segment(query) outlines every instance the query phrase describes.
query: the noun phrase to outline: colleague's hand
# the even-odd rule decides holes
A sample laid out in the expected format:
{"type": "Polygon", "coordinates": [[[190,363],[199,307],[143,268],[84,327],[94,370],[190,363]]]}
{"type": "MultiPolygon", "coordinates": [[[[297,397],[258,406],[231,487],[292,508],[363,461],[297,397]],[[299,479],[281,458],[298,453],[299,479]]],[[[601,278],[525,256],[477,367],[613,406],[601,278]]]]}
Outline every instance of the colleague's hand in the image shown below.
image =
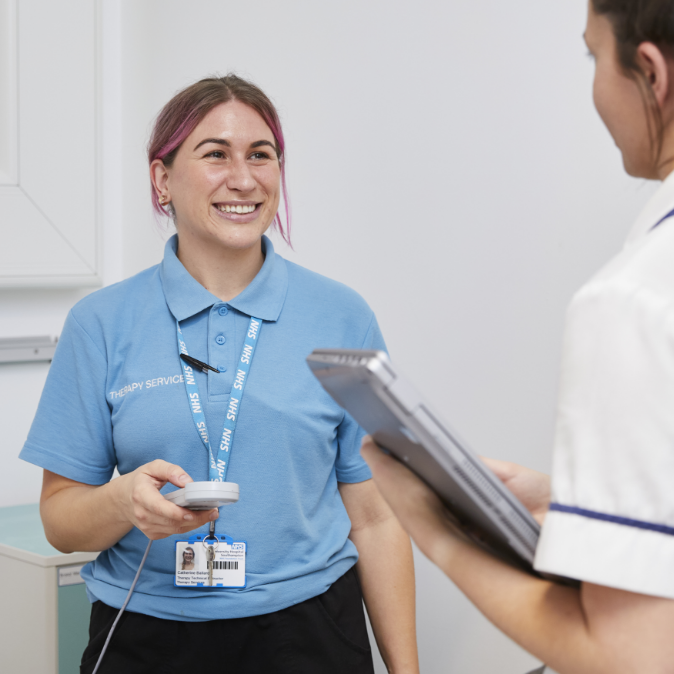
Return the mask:
{"type": "Polygon", "coordinates": [[[158,540],[174,534],[184,533],[202,526],[218,517],[218,510],[202,511],[192,511],[178,506],[166,500],[159,490],[169,482],[180,488],[194,480],[179,466],[162,460],[156,460],[138,468],[134,471],[114,480],[116,500],[119,506],[119,515],[142,531],[150,540],[158,540]]]}
{"type": "Polygon", "coordinates": [[[492,470],[503,483],[523,504],[537,521],[542,524],[548,509],[550,501],[550,476],[513,463],[482,457],[482,461],[492,470]]]}
{"type": "MultiPolygon", "coordinates": [[[[456,525],[454,518],[435,493],[421,480],[400,462],[381,451],[370,437],[366,436],[363,441],[361,452],[372,471],[376,484],[403,526],[424,554],[440,566],[458,540],[466,542],[466,538],[456,525]]],[[[513,463],[483,458],[484,462],[504,483],[531,513],[538,522],[542,523],[550,501],[550,481],[549,476],[513,463]]]]}

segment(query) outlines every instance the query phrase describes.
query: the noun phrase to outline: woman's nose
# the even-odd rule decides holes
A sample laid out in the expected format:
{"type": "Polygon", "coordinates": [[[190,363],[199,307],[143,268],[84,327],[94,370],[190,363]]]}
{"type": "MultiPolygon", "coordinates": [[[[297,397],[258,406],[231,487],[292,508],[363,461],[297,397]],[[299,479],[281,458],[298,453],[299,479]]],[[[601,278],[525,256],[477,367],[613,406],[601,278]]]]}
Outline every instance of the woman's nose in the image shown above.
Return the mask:
{"type": "Polygon", "coordinates": [[[236,160],[231,164],[226,181],[228,189],[244,192],[252,191],[256,187],[256,182],[251,173],[248,165],[245,160],[236,160]]]}

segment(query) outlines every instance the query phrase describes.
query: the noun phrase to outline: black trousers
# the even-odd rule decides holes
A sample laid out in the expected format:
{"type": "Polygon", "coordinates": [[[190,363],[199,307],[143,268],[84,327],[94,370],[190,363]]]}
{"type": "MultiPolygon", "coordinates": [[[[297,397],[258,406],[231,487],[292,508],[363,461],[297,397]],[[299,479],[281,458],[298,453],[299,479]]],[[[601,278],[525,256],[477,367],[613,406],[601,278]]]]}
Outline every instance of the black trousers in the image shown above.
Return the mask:
{"type": "MultiPolygon", "coordinates": [[[[359,582],[354,567],[321,595],[274,613],[245,618],[216,620],[204,622],[185,622],[162,619],[126,611],[121,618],[97,674],[180,674],[203,671],[214,674],[236,672],[278,674],[374,674],[371,650],[369,644],[359,582]]],[[[82,657],[81,674],[91,674],[118,611],[99,601],[93,604],[89,633],[91,639],[82,657]]]]}

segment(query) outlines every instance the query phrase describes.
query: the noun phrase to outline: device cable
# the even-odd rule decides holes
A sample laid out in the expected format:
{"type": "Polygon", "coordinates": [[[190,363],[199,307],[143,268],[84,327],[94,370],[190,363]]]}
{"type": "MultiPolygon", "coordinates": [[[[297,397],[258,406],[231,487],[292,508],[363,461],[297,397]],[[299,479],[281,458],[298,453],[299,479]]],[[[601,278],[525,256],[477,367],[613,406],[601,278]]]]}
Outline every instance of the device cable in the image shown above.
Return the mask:
{"type": "Polygon", "coordinates": [[[124,602],[111,628],[92,674],[96,674],[98,670],[116,627],[121,617],[129,602],[143,567],[145,563],[152,544],[152,540],[149,540],[148,544],[131,586],[124,602]]]}

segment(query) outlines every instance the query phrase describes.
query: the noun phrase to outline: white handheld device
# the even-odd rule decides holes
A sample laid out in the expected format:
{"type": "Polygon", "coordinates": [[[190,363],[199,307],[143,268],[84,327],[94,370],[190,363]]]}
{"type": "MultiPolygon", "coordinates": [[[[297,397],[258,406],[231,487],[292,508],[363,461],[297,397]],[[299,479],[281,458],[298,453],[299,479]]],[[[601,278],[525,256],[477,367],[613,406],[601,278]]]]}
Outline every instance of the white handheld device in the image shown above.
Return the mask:
{"type": "Polygon", "coordinates": [[[167,500],[179,506],[195,511],[208,510],[237,502],[239,498],[239,484],[227,482],[203,481],[189,483],[183,488],[164,495],[167,500]]]}

